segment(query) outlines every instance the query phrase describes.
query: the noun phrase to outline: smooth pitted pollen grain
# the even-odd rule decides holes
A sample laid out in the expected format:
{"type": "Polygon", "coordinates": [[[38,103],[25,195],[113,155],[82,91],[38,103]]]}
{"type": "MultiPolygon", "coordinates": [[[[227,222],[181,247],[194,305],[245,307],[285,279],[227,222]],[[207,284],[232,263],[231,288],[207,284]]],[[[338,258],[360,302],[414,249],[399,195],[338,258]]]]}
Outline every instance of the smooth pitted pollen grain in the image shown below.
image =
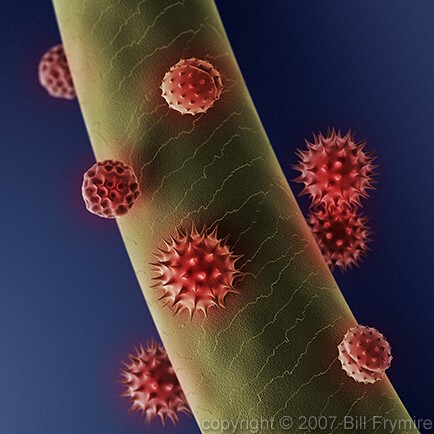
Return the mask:
{"type": "Polygon", "coordinates": [[[63,45],[56,45],[48,50],[43,56],[40,61],[38,69],[39,81],[41,85],[45,88],[50,95],[56,98],[61,98],[70,100],[76,97],[76,94],[70,70],[68,64],[63,45]]]}
{"type": "Polygon", "coordinates": [[[126,214],[132,207],[140,194],[139,183],[132,167],[127,164],[120,161],[112,160],[106,160],[95,164],[84,174],[82,188],[82,195],[87,209],[92,213],[105,218],[115,218],[126,214]]]}

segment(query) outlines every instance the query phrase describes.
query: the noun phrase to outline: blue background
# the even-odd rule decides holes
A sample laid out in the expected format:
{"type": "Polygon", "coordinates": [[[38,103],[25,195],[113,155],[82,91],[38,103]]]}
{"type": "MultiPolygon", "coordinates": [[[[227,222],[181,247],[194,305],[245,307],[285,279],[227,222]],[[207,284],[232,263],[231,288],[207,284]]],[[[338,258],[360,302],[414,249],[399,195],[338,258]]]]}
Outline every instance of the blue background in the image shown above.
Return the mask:
{"type": "MultiPolygon", "coordinates": [[[[434,162],[434,2],[428,1],[384,0],[380,2],[301,0],[264,2],[218,0],[220,12],[246,80],[264,124],[288,179],[294,179],[295,148],[303,146],[303,140],[330,127],[354,130],[357,139],[367,139],[367,149],[378,155],[379,183],[364,208],[374,232],[371,252],[360,268],[336,277],[359,322],[380,328],[393,344],[394,361],[389,375],[412,417],[433,418],[434,362],[433,166],[434,162]]],[[[119,363],[135,344],[157,335],[114,221],[101,220],[84,211],[80,193],[81,176],[94,160],[77,103],[51,99],[38,85],[36,70],[39,58],[48,47],[60,41],[51,4],[48,0],[2,3],[0,33],[1,52],[0,143],[1,190],[0,269],[0,432],[8,434],[35,433],[132,433],[159,432],[158,423],[145,428],[139,415],[127,415],[128,402],[117,397],[122,389],[117,383],[119,363]]],[[[170,432],[198,433],[194,420],[184,417],[170,432]]],[[[301,199],[304,211],[308,201],[301,199]]],[[[291,184],[296,193],[300,186],[291,184]]]]}

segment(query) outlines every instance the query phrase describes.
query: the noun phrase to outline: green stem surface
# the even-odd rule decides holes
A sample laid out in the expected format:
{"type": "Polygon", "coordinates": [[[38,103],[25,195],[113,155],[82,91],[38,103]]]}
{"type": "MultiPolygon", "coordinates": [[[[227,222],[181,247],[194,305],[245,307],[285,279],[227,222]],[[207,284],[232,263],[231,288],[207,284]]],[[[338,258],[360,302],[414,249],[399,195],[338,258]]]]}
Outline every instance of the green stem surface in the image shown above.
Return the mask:
{"type": "MultiPolygon", "coordinates": [[[[321,255],[280,168],[242,78],[213,1],[204,0],[54,0],[57,17],[84,118],[97,160],[118,159],[132,165],[140,179],[142,195],[129,214],[117,221],[150,311],[201,429],[207,433],[207,420],[229,419],[236,423],[243,419],[274,419],[274,429],[263,427],[261,432],[296,432],[304,417],[324,415],[331,418],[326,429],[313,428],[312,432],[358,433],[389,432],[385,427],[373,428],[373,416],[406,421],[408,427],[394,432],[418,432],[409,422],[409,416],[387,378],[373,385],[358,384],[341,369],[337,347],[345,333],[356,322],[321,255]],[[228,244],[244,257],[237,262],[246,275],[235,284],[240,293],[227,296],[227,309],[215,308],[205,320],[201,314],[191,320],[185,312],[176,317],[156,299],[162,294],[152,287],[150,266],[155,249],[178,228],[186,228],[192,225],[212,227],[217,224],[222,238],[229,234],[228,244]],[[193,117],[170,110],[161,96],[160,83],[166,71],[181,58],[206,58],[221,72],[225,89],[219,101],[205,114],[193,117]],[[346,416],[366,416],[367,428],[344,429],[346,416]],[[278,422],[284,416],[292,416],[295,427],[286,431],[278,422]]],[[[232,432],[249,432],[238,427],[232,432]]]]}

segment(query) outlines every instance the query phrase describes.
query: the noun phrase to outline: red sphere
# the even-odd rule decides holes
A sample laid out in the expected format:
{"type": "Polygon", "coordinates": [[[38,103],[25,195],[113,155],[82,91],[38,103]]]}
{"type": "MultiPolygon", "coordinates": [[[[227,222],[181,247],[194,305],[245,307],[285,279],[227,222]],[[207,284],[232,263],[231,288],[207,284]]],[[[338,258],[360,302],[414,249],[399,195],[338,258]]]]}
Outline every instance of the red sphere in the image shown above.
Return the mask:
{"type": "Polygon", "coordinates": [[[180,413],[190,414],[191,412],[185,396],[177,378],[174,370],[163,346],[159,345],[155,342],[151,342],[146,348],[140,346],[135,355],[129,355],[129,362],[124,363],[125,368],[121,372],[122,378],[121,382],[128,388],[122,396],[129,398],[132,411],[140,411],[145,415],[147,423],[150,423],[155,417],[159,416],[163,424],[169,419],[174,423],[178,420],[180,413]]]}
{"type": "Polygon", "coordinates": [[[184,233],[179,232],[164,242],[165,246],[155,254],[157,262],[153,263],[157,274],[153,279],[158,281],[154,286],[164,292],[160,298],[177,313],[184,309],[188,311],[191,318],[196,311],[202,311],[206,317],[209,309],[214,306],[219,307],[225,307],[225,298],[228,294],[237,292],[233,286],[235,277],[241,273],[235,269],[235,263],[239,257],[234,255],[224,241],[217,237],[217,228],[211,232],[203,230],[199,232],[193,227],[190,232],[184,233]]]}
{"type": "Polygon", "coordinates": [[[371,155],[363,151],[365,142],[356,143],[350,131],[343,138],[340,133],[333,130],[325,138],[322,134],[314,135],[314,143],[306,142],[308,151],[299,151],[300,162],[293,167],[302,174],[295,181],[305,184],[302,193],[311,196],[313,207],[322,204],[328,206],[333,204],[337,205],[343,203],[351,205],[360,205],[360,199],[368,196],[367,190],[373,189],[372,185],[375,166],[371,155]]]}
{"type": "Polygon", "coordinates": [[[45,88],[50,95],[57,98],[72,99],[76,97],[76,93],[67,60],[64,50],[63,45],[56,45],[46,52],[41,59],[38,68],[40,84],[45,88]]]}
{"type": "Polygon", "coordinates": [[[381,333],[377,329],[361,325],[357,325],[349,330],[338,347],[339,353],[339,359],[342,363],[342,367],[347,373],[351,377],[357,382],[372,383],[381,380],[384,376],[386,370],[390,367],[392,358],[390,345],[381,333]]]}
{"type": "Polygon", "coordinates": [[[107,160],[94,164],[84,175],[82,187],[82,195],[88,210],[93,213],[101,217],[110,218],[114,218],[126,214],[133,205],[140,194],[139,184],[132,167],[120,161],[112,160],[107,160]]]}
{"type": "Polygon", "coordinates": [[[181,59],[178,63],[171,67],[164,77],[161,86],[163,97],[171,108],[183,114],[188,114],[195,115],[199,113],[205,113],[209,108],[213,106],[215,101],[219,99],[223,88],[222,80],[219,72],[215,69],[213,65],[207,61],[194,58],[188,59],[181,59]]]}
{"type": "Polygon", "coordinates": [[[308,218],[308,222],[311,227],[314,236],[328,265],[332,268],[338,267],[342,270],[346,270],[347,267],[351,268],[353,265],[357,265],[368,249],[367,244],[370,240],[370,232],[366,225],[366,219],[357,213],[357,209],[350,208],[345,206],[330,206],[332,207],[318,209],[312,212],[308,218]]]}

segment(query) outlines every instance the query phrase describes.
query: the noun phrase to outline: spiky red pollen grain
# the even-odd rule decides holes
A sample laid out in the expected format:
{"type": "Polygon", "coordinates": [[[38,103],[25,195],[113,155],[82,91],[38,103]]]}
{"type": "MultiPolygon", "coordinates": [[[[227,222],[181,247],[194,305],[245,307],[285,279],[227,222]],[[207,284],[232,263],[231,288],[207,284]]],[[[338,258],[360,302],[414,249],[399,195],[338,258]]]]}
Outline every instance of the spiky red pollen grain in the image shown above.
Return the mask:
{"type": "Polygon", "coordinates": [[[156,275],[153,279],[158,282],[153,286],[163,293],[160,298],[167,306],[172,308],[175,314],[186,309],[192,318],[195,312],[200,311],[206,316],[211,307],[225,307],[226,297],[229,293],[237,293],[233,285],[236,277],[241,274],[234,266],[239,256],[235,256],[223,240],[217,237],[217,228],[211,231],[203,230],[199,231],[193,226],[191,230],[184,232],[179,231],[169,239],[164,241],[164,247],[159,249],[155,254],[156,262],[151,264],[155,269],[156,275]]]}
{"type": "Polygon", "coordinates": [[[357,382],[370,383],[375,383],[383,378],[386,370],[390,367],[392,358],[390,345],[381,333],[377,329],[361,325],[357,325],[349,330],[345,335],[342,342],[338,346],[339,355],[338,357],[341,362],[344,371],[357,382]]]}
{"type": "Polygon", "coordinates": [[[295,165],[294,169],[300,172],[300,176],[294,180],[305,185],[301,194],[310,195],[313,207],[323,203],[327,206],[333,204],[338,205],[342,203],[353,205],[360,205],[360,199],[368,196],[367,190],[372,189],[374,172],[376,167],[373,163],[373,158],[370,154],[363,151],[366,142],[356,143],[350,130],[343,138],[340,133],[333,130],[325,137],[321,134],[315,135],[313,144],[306,140],[307,151],[298,151],[299,163],[295,165]]]}
{"type": "Polygon", "coordinates": [[[356,208],[351,208],[347,206],[332,206],[320,208],[311,212],[307,220],[312,230],[314,236],[328,265],[332,268],[338,267],[343,271],[359,263],[361,259],[368,249],[367,243],[370,241],[370,233],[369,229],[366,225],[366,219],[359,214],[356,208]]]}
{"type": "Polygon", "coordinates": [[[48,50],[43,56],[40,61],[38,69],[39,80],[41,85],[45,88],[50,95],[57,98],[62,98],[70,100],[76,97],[76,94],[66,56],[64,50],[63,45],[56,45],[48,50]]]}
{"type": "Polygon", "coordinates": [[[182,59],[172,67],[165,75],[161,84],[162,96],[171,108],[183,114],[195,115],[199,113],[205,113],[220,97],[223,87],[221,75],[209,61],[194,58],[182,59]]]}
{"type": "Polygon", "coordinates": [[[131,208],[140,194],[139,185],[137,178],[132,167],[125,163],[115,160],[106,160],[95,164],[84,174],[82,188],[82,195],[87,209],[92,213],[105,218],[114,218],[126,214],[131,208]]]}
{"type": "Polygon", "coordinates": [[[174,423],[178,420],[181,412],[187,414],[191,413],[186,398],[177,378],[174,370],[163,346],[152,341],[147,347],[140,346],[135,355],[129,355],[129,362],[123,362],[125,368],[121,371],[122,380],[121,381],[126,387],[126,391],[121,395],[130,399],[132,411],[140,411],[145,415],[147,423],[150,423],[155,417],[159,416],[163,424],[169,419],[174,423]]]}

